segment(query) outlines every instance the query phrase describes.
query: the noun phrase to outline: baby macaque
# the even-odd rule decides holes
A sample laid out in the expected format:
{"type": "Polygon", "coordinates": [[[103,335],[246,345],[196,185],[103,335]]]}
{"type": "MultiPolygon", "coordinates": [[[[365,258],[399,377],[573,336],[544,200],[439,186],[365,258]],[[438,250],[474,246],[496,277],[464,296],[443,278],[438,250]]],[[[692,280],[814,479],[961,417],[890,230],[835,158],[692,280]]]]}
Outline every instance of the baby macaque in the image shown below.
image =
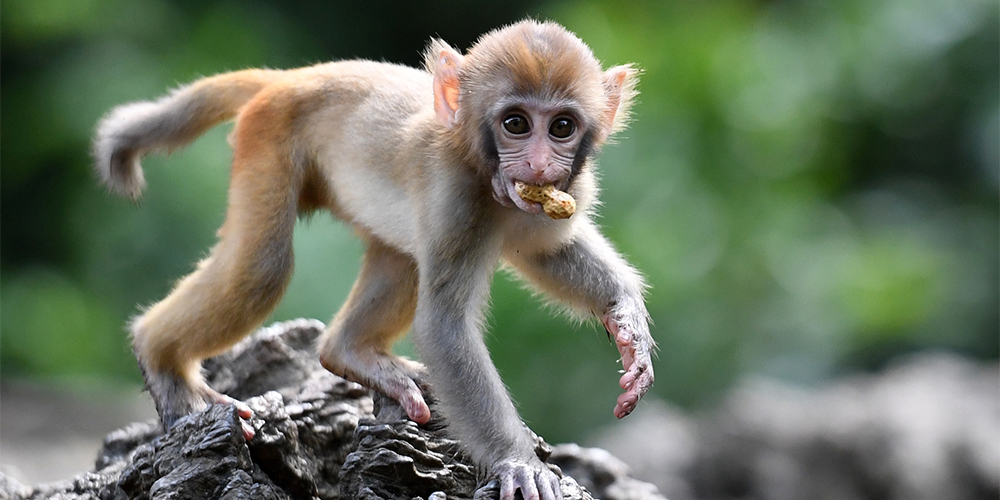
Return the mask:
{"type": "MultiPolygon", "coordinates": [[[[450,428],[474,460],[500,482],[502,499],[511,500],[518,489],[526,499],[560,499],[559,478],[533,453],[533,444],[491,360],[483,339],[484,313],[496,264],[502,260],[540,290],[580,314],[598,318],[613,337],[622,359],[621,389],[614,413],[619,418],[629,414],[654,382],[651,355],[655,345],[649,331],[642,278],[612,247],[592,220],[597,189],[592,158],[601,145],[627,122],[638,74],[629,64],[604,70],[583,41],[559,25],[528,20],[484,34],[465,55],[436,39],[428,45],[424,69],[360,60],[332,62],[293,70],[246,70],[200,79],[159,99],[119,106],[100,121],[93,147],[97,170],[110,189],[136,200],[145,184],[139,161],[144,155],[183,146],[217,123],[235,118],[229,202],[225,220],[212,252],[162,300],[146,309],[129,324],[135,353],[163,423],[168,427],[180,417],[215,403],[234,404],[243,419],[251,417],[248,406],[210,388],[200,374],[201,361],[227,349],[258,326],[276,307],[293,269],[292,234],[297,216],[325,208],[351,226],[367,244],[360,274],[347,300],[318,343],[319,359],[328,370],[395,398],[414,422],[426,424],[431,414],[414,379],[425,376],[439,397],[450,428]],[[410,330],[421,363],[392,355],[391,344],[410,330]],[[548,194],[519,194],[519,185],[547,186],[548,194]],[[567,199],[546,211],[554,220],[540,214],[553,197],[567,199]]],[[[246,423],[243,434],[250,440],[255,430],[246,423]]]]}

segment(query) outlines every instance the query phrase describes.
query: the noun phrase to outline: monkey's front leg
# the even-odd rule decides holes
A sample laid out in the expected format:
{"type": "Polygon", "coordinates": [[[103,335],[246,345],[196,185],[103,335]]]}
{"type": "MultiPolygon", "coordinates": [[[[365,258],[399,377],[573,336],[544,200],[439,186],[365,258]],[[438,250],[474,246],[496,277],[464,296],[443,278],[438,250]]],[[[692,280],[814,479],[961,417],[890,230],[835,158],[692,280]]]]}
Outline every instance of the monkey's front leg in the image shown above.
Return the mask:
{"type": "Polygon", "coordinates": [[[519,251],[514,247],[506,249],[504,257],[524,275],[550,295],[570,305],[578,311],[589,311],[599,319],[613,338],[620,354],[624,373],[618,383],[625,392],[618,398],[613,415],[622,419],[634,410],[638,402],[653,384],[654,376],[651,357],[656,345],[649,332],[649,317],[642,297],[644,285],[639,275],[611,246],[589,221],[580,225],[574,237],[566,244],[550,252],[530,253],[519,251]]]}
{"type": "Polygon", "coordinates": [[[476,462],[486,468],[501,484],[501,500],[513,500],[515,491],[520,489],[524,498],[530,500],[561,500],[558,477],[535,455],[533,440],[524,426],[489,356],[481,331],[490,281],[499,252],[488,249],[482,240],[490,237],[471,231],[455,231],[452,235],[465,241],[452,241],[427,250],[419,263],[420,275],[417,308],[412,332],[416,346],[440,401],[450,427],[476,462]]]}

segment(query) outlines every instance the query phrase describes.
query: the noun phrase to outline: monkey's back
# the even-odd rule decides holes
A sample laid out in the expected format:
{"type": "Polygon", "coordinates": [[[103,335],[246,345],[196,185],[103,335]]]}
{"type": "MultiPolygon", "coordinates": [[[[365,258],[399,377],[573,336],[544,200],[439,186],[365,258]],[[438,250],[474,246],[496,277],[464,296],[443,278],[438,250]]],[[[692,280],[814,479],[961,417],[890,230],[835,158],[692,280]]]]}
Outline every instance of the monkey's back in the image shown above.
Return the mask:
{"type": "MultiPolygon", "coordinates": [[[[409,254],[414,252],[414,200],[410,199],[413,188],[425,174],[420,156],[403,153],[423,149],[413,141],[434,123],[432,77],[427,71],[400,65],[360,60],[334,62],[288,71],[256,97],[257,105],[280,107],[292,115],[293,129],[289,134],[300,138],[293,147],[299,162],[306,166],[323,164],[323,168],[306,177],[306,182],[322,183],[322,186],[304,186],[325,195],[317,202],[361,231],[366,232],[409,254]]],[[[255,103],[251,101],[244,112],[251,110],[255,103]]]]}

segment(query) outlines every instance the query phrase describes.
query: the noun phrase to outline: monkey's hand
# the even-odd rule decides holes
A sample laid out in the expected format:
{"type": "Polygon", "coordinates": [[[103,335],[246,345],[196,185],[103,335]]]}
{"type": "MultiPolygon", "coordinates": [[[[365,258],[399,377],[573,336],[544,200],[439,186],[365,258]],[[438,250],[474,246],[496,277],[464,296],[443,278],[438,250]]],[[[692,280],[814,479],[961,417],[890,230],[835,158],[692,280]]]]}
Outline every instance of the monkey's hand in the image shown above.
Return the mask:
{"type": "Polygon", "coordinates": [[[515,500],[515,490],[520,489],[524,500],[561,500],[562,496],[558,476],[541,461],[534,457],[530,460],[516,459],[506,459],[499,462],[491,468],[493,474],[500,482],[500,500],[515,500]]]}
{"type": "Polygon", "coordinates": [[[656,348],[649,331],[647,318],[644,308],[626,304],[618,304],[606,313],[601,320],[609,334],[613,337],[620,354],[623,367],[623,374],[619,381],[620,387],[626,391],[618,398],[614,413],[617,418],[623,418],[634,410],[638,402],[653,384],[654,376],[651,359],[651,353],[656,348]]]}

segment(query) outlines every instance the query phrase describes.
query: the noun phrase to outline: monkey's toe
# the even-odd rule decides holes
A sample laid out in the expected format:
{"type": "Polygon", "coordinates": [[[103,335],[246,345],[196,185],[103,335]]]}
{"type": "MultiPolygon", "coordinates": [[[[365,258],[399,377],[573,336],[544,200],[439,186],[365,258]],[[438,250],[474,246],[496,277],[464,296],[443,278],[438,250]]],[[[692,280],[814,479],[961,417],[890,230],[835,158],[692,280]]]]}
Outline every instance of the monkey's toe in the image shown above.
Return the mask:
{"type": "Polygon", "coordinates": [[[241,427],[242,433],[246,441],[251,441],[255,435],[255,431],[251,424],[248,421],[241,418],[240,423],[241,421],[241,427]]]}
{"type": "Polygon", "coordinates": [[[217,404],[230,405],[234,406],[240,419],[242,434],[247,441],[252,440],[255,435],[255,430],[249,421],[253,416],[253,412],[246,403],[214,390],[205,385],[198,390],[207,404],[217,404]]]}
{"type": "Polygon", "coordinates": [[[161,377],[157,381],[156,389],[162,389],[169,385],[170,390],[163,391],[155,390],[150,390],[165,430],[169,430],[184,416],[204,410],[211,404],[221,404],[234,406],[240,419],[242,433],[245,439],[249,441],[255,436],[255,430],[248,421],[254,415],[249,406],[243,402],[216,391],[204,384],[194,387],[177,381],[171,378],[161,377]]]}
{"type": "Polygon", "coordinates": [[[410,394],[406,394],[400,401],[400,403],[406,411],[408,417],[415,422],[422,425],[427,423],[431,417],[430,409],[421,396],[414,397],[410,394]]]}
{"type": "Polygon", "coordinates": [[[415,380],[399,373],[372,381],[373,388],[395,400],[401,405],[410,419],[419,424],[424,425],[431,419],[431,413],[415,380]]]}

